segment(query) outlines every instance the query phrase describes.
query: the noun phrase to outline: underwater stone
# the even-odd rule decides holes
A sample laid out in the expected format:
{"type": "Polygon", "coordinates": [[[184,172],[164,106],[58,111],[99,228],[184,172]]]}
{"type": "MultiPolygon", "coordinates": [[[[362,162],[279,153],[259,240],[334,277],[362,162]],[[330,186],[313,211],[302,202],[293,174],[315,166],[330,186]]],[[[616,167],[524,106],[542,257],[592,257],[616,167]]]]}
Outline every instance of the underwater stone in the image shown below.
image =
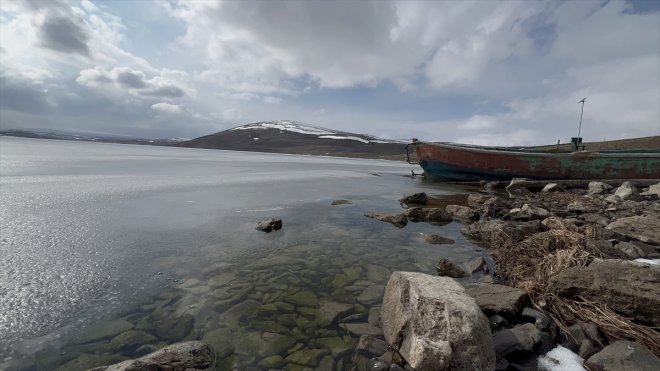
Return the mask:
{"type": "Polygon", "coordinates": [[[277,355],[276,355],[265,358],[258,363],[259,366],[266,369],[278,368],[283,366],[285,364],[284,360],[281,356],[277,355]]]}
{"type": "Polygon", "coordinates": [[[308,290],[303,291],[299,292],[285,298],[285,301],[295,305],[299,305],[316,306],[317,300],[318,302],[317,296],[313,292],[308,290]]]}
{"type": "Polygon", "coordinates": [[[385,289],[385,285],[371,285],[363,290],[360,294],[357,299],[359,303],[366,304],[372,304],[381,300],[385,289]]]}
{"type": "Polygon", "coordinates": [[[348,304],[334,302],[330,302],[322,301],[318,310],[316,319],[319,326],[324,327],[328,326],[336,320],[339,316],[344,314],[352,309],[353,307],[352,305],[348,304]]]}
{"type": "Polygon", "coordinates": [[[223,273],[215,276],[209,280],[208,284],[211,286],[217,287],[218,286],[222,286],[234,280],[236,275],[232,272],[225,272],[223,273]]]}
{"type": "Polygon", "coordinates": [[[126,320],[111,320],[94,324],[88,327],[82,334],[77,337],[76,342],[80,344],[111,337],[113,337],[121,333],[131,329],[135,326],[126,320]]]}
{"type": "Polygon", "coordinates": [[[378,336],[383,334],[382,330],[378,327],[372,325],[368,323],[343,323],[339,325],[348,331],[353,334],[358,336],[365,335],[378,336]]]}
{"type": "Polygon", "coordinates": [[[320,338],[315,341],[325,348],[329,350],[334,357],[337,357],[341,355],[352,348],[351,342],[347,343],[340,337],[332,337],[328,338],[320,338]]]}
{"type": "Polygon", "coordinates": [[[328,351],[324,349],[303,349],[289,355],[286,358],[287,361],[293,363],[306,366],[314,367],[318,365],[320,357],[328,353],[328,351]]]}
{"type": "Polygon", "coordinates": [[[109,350],[116,352],[120,351],[125,353],[127,350],[136,349],[138,346],[156,341],[156,337],[147,333],[141,331],[129,330],[114,337],[110,342],[108,346],[109,350]]]}

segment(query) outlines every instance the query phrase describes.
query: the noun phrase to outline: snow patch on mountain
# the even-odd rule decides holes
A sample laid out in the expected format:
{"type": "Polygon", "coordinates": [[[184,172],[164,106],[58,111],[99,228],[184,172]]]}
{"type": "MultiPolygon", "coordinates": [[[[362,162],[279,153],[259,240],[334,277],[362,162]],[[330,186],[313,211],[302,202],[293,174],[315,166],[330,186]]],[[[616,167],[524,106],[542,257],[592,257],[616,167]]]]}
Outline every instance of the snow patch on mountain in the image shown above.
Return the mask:
{"type": "Polygon", "coordinates": [[[382,139],[369,135],[359,135],[337,131],[333,131],[329,129],[310,125],[290,120],[279,120],[281,121],[261,122],[248,124],[230,129],[231,130],[249,130],[272,129],[280,130],[280,132],[291,132],[310,135],[315,135],[320,139],[350,140],[357,141],[367,144],[370,143],[399,143],[399,141],[382,139]]]}

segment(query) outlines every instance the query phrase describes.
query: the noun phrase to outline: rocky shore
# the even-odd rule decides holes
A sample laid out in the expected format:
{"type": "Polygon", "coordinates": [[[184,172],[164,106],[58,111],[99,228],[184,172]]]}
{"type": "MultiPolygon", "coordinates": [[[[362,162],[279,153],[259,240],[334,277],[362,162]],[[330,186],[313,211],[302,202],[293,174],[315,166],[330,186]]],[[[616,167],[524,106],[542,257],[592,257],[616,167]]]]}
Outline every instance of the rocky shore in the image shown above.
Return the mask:
{"type": "MultiPolygon", "coordinates": [[[[288,248],[286,256],[277,252],[234,266],[219,264],[205,267],[194,277],[177,282],[177,292],[164,293],[159,301],[123,318],[99,324],[78,339],[81,355],[71,356],[59,369],[83,369],[105,364],[95,370],[354,370],[542,370],[565,369],[614,370],[660,370],[660,308],[660,183],[638,188],[629,181],[614,187],[604,183],[539,185],[515,179],[500,193],[493,184],[483,183],[483,191],[466,196],[430,197],[424,193],[403,197],[401,213],[367,212],[366,216],[397,226],[391,229],[404,232],[415,222],[443,226],[456,221],[463,224],[462,234],[487,249],[492,259],[476,258],[466,261],[439,260],[433,273],[405,253],[357,252],[361,245],[360,236],[332,251],[310,243],[288,248]],[[92,349],[104,351],[92,358],[92,349]],[[384,267],[405,267],[395,272],[384,267]]],[[[422,239],[438,250],[454,244],[454,240],[435,232],[422,239]]],[[[37,368],[48,368],[59,354],[42,353],[37,368]]],[[[352,207],[350,200],[336,200],[334,208],[352,207]]],[[[268,236],[287,231],[280,221],[268,236]]],[[[177,260],[162,262],[176,268],[177,260]]]]}

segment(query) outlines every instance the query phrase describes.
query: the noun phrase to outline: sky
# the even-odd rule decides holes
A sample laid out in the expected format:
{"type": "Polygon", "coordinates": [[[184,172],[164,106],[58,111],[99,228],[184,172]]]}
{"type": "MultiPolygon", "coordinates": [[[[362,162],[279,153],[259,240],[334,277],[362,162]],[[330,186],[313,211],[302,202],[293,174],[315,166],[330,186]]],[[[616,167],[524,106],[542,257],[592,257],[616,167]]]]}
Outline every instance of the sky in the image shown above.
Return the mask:
{"type": "Polygon", "coordinates": [[[287,119],[339,130],[370,134],[391,139],[418,139],[489,145],[526,145],[565,142],[577,135],[582,98],[586,97],[582,127],[584,142],[660,135],[660,0],[484,1],[367,1],[319,0],[181,1],[5,0],[0,2],[0,127],[56,129],[157,138],[201,136],[251,122],[287,119]]]}

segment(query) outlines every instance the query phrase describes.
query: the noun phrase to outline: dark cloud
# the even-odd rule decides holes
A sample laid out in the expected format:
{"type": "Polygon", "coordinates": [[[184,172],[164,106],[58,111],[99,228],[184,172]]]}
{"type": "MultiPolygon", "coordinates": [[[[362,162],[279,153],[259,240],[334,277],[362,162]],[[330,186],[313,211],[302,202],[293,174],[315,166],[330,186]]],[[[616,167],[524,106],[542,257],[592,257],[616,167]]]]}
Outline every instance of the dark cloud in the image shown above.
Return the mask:
{"type": "Polygon", "coordinates": [[[85,56],[89,56],[90,52],[88,44],[89,36],[84,28],[79,24],[63,16],[47,16],[40,27],[41,45],[49,49],[65,53],[76,53],[85,56]]]}
{"type": "Polygon", "coordinates": [[[48,102],[46,94],[42,88],[28,81],[12,79],[6,76],[0,76],[0,109],[4,109],[27,113],[44,113],[49,110],[50,106],[48,102]]]}
{"type": "Polygon", "coordinates": [[[150,89],[140,91],[137,93],[143,96],[165,98],[174,98],[181,97],[185,96],[185,92],[181,88],[170,85],[162,86],[150,89]]]}
{"type": "Polygon", "coordinates": [[[116,80],[118,84],[124,87],[129,88],[139,89],[148,87],[144,80],[144,74],[141,72],[128,69],[123,69],[118,71],[116,76],[116,80]]]}

